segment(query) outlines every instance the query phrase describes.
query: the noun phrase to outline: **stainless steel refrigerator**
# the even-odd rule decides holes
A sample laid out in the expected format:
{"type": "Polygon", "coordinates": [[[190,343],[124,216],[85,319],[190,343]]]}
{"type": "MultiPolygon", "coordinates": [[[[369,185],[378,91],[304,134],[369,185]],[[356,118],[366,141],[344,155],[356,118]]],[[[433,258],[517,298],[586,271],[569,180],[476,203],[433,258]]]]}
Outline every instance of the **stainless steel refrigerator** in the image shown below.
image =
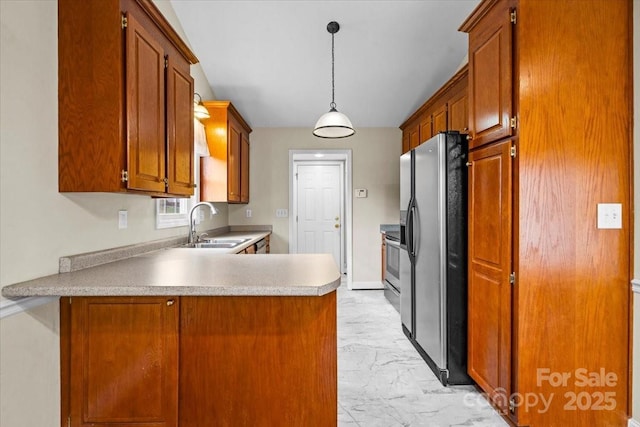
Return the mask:
{"type": "Polygon", "coordinates": [[[405,334],[443,384],[473,384],[466,370],[467,348],[467,269],[466,265],[467,243],[467,197],[467,142],[465,136],[455,132],[444,132],[437,135],[401,156],[401,192],[400,222],[401,230],[400,278],[401,287],[400,304],[402,326],[405,334]]]}

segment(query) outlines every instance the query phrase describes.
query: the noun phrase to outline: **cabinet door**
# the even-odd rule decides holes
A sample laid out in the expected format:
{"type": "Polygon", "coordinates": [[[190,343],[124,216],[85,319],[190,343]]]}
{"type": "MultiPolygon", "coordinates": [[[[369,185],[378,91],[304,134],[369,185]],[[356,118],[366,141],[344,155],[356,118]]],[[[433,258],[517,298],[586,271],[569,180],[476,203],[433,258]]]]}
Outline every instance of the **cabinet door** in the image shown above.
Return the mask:
{"type": "Polygon", "coordinates": [[[452,98],[448,103],[448,130],[457,131],[463,133],[468,133],[468,99],[467,92],[463,91],[452,98]]]}
{"type": "Polygon", "coordinates": [[[240,184],[241,156],[242,130],[230,115],[228,123],[228,162],[227,166],[228,180],[228,202],[240,202],[241,191],[240,184]]]}
{"type": "Polygon", "coordinates": [[[512,159],[510,155],[511,141],[507,140],[471,152],[468,179],[468,230],[469,234],[468,249],[469,253],[468,292],[468,373],[489,396],[501,410],[508,411],[508,400],[511,393],[511,286],[509,278],[511,273],[512,221],[512,159]]]}
{"type": "Polygon", "coordinates": [[[440,132],[447,131],[447,108],[446,103],[436,110],[432,115],[432,121],[433,125],[432,136],[440,132]]]}
{"type": "Polygon", "coordinates": [[[241,192],[240,199],[242,203],[249,203],[249,191],[250,151],[250,146],[249,135],[245,132],[243,132],[241,142],[241,152],[240,157],[241,161],[240,176],[240,180],[241,192]]]}
{"type": "Polygon", "coordinates": [[[128,189],[165,192],[165,162],[166,156],[165,133],[165,54],[162,47],[131,14],[127,14],[128,24],[126,28],[126,59],[127,145],[128,189]]]}
{"type": "Polygon", "coordinates": [[[473,139],[470,143],[470,149],[512,135],[510,120],[512,116],[512,24],[510,20],[510,16],[513,0],[499,0],[496,4],[469,33],[469,88],[470,132],[473,139]]]}
{"type": "Polygon", "coordinates": [[[189,64],[184,60],[182,64],[176,63],[176,57],[169,56],[167,64],[167,98],[166,103],[168,160],[167,170],[168,184],[167,191],[172,194],[188,196],[193,195],[194,187],[194,152],[193,119],[193,80],[189,73],[189,64]]]}
{"type": "Polygon", "coordinates": [[[408,130],[404,130],[403,132],[402,141],[402,155],[410,150],[410,135],[408,130]]]}
{"type": "Polygon", "coordinates": [[[70,376],[70,408],[71,426],[156,426],[161,427],[177,426],[178,382],[178,328],[179,302],[178,298],[156,297],[74,297],[70,304],[71,358],[69,366],[70,376]]]}
{"type": "Polygon", "coordinates": [[[415,124],[408,129],[409,135],[409,139],[410,149],[412,149],[416,147],[420,144],[420,128],[419,124],[415,124]]]}
{"type": "Polygon", "coordinates": [[[421,119],[419,126],[419,140],[418,144],[419,144],[431,138],[433,134],[432,116],[428,114],[421,119]]]}

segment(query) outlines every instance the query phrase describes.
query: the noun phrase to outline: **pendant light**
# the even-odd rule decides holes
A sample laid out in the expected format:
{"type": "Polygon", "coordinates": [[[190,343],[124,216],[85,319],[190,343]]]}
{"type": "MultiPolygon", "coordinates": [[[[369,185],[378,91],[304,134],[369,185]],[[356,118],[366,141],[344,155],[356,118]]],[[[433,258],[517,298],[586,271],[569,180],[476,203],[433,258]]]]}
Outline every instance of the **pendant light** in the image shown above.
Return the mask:
{"type": "Polygon", "coordinates": [[[333,21],[327,25],[327,31],[331,34],[332,44],[331,56],[332,58],[332,100],[329,112],[322,115],[317,122],[314,129],[313,134],[318,137],[331,139],[349,137],[355,133],[351,122],[347,116],[337,111],[335,100],[335,88],[334,65],[335,61],[334,54],[334,35],[339,31],[340,27],[337,22],[333,21]]]}
{"type": "Polygon", "coordinates": [[[209,113],[206,107],[203,105],[201,97],[198,93],[194,93],[194,116],[198,119],[206,119],[210,117],[209,113]]]}

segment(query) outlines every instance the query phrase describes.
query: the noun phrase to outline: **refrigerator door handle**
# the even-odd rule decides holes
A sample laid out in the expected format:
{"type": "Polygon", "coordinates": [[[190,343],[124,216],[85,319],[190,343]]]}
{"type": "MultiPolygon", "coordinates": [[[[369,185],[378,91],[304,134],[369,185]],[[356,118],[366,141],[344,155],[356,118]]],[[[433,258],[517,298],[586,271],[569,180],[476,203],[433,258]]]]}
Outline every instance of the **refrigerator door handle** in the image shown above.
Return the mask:
{"type": "Polygon", "coordinates": [[[412,249],[413,257],[416,258],[420,249],[420,232],[421,234],[419,217],[420,213],[418,207],[414,201],[412,208],[411,218],[412,222],[411,228],[413,235],[411,240],[412,242],[412,249]]]}
{"type": "Polygon", "coordinates": [[[414,198],[412,197],[409,202],[407,209],[407,216],[405,234],[406,232],[405,239],[407,246],[407,251],[411,264],[415,264],[415,257],[413,244],[414,232],[413,227],[414,225],[413,216],[414,198]]]}

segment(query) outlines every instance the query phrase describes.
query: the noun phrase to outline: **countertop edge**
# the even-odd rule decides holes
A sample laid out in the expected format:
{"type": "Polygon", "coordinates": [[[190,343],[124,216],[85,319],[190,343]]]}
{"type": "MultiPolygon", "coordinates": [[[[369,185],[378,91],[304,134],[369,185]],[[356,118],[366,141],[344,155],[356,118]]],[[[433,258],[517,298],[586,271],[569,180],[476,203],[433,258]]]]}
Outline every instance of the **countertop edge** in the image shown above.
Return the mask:
{"type": "Polygon", "coordinates": [[[107,287],[93,286],[89,289],[85,288],[66,289],[53,286],[48,287],[42,286],[31,288],[27,285],[4,287],[2,293],[5,298],[48,297],[60,297],[107,296],[111,297],[126,296],[214,296],[323,296],[338,289],[342,279],[338,278],[332,282],[313,287],[292,285],[263,287],[258,286],[244,285],[240,288],[233,286],[182,287],[178,286],[141,286],[131,287],[127,286],[117,287],[111,286],[107,287]]]}

